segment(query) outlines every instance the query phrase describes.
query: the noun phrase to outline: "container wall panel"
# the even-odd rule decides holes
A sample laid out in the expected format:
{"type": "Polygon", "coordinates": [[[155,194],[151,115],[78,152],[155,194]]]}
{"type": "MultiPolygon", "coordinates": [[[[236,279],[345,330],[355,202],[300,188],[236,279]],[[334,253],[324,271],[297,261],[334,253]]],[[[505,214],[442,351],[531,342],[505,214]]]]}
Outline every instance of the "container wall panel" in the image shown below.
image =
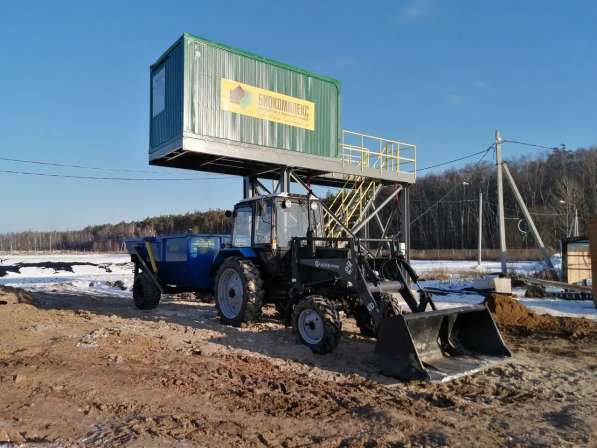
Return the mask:
{"type": "MultiPolygon", "coordinates": [[[[207,137],[273,148],[289,150],[327,157],[338,157],[340,127],[339,116],[340,100],[339,85],[335,81],[276,63],[243,52],[185,35],[184,42],[185,73],[184,88],[184,137],[207,137]],[[312,130],[222,109],[222,79],[236,82],[314,103],[314,125],[312,130]]],[[[157,131],[157,139],[169,134],[170,127],[157,131]]]]}
{"type": "Polygon", "coordinates": [[[181,40],[157,63],[152,66],[150,75],[150,153],[161,145],[166,144],[174,139],[182,136],[183,100],[184,93],[183,89],[184,77],[184,46],[181,40]]]}

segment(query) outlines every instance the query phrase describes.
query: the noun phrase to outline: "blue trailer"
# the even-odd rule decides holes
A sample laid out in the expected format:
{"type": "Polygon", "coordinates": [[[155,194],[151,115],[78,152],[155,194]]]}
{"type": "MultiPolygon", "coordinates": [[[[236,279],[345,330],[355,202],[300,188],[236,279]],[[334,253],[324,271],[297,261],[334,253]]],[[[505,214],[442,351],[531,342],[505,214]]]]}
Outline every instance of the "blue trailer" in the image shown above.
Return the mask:
{"type": "Polygon", "coordinates": [[[223,234],[199,234],[191,233],[129,239],[125,241],[126,247],[135,265],[135,281],[133,289],[136,305],[143,309],[151,309],[158,305],[159,301],[158,293],[173,293],[186,292],[211,293],[214,285],[213,266],[231,244],[231,236],[223,234]],[[153,275],[139,275],[142,270],[153,273],[153,275]],[[148,294],[151,290],[155,294],[148,294]]]}

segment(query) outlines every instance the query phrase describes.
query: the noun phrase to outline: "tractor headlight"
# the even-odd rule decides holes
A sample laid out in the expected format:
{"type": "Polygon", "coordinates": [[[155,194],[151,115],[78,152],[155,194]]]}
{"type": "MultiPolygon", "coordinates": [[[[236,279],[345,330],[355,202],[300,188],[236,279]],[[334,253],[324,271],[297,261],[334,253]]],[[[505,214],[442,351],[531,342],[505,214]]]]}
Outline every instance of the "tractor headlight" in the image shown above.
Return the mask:
{"type": "Polygon", "coordinates": [[[312,210],[316,211],[318,209],[318,205],[317,202],[311,202],[310,206],[312,210]]]}
{"type": "Polygon", "coordinates": [[[289,199],[285,199],[283,203],[285,209],[286,208],[291,208],[292,204],[292,201],[289,199]]]}

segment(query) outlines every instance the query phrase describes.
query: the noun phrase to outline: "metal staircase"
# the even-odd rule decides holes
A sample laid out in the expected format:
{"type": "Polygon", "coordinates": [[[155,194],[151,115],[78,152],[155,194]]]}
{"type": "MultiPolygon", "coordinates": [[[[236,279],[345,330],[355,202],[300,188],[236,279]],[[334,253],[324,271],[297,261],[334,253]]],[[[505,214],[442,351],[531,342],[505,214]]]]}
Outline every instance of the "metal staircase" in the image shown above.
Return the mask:
{"type": "MultiPolygon", "coordinates": [[[[341,148],[341,165],[359,170],[361,174],[351,174],[344,177],[344,185],[330,204],[330,210],[341,221],[344,226],[352,231],[357,231],[362,228],[361,223],[366,220],[369,212],[375,208],[373,203],[382,186],[382,180],[378,177],[370,175],[372,171],[380,174],[387,173],[398,173],[406,171],[416,175],[416,149],[413,145],[360,133],[344,130],[341,148]]],[[[326,213],[325,218],[325,231],[327,236],[332,237],[348,236],[343,228],[326,213]]],[[[380,221],[378,216],[375,221],[380,221]]]]}
{"type": "MultiPolygon", "coordinates": [[[[381,186],[381,183],[374,179],[358,176],[348,176],[345,184],[341,190],[337,193],[329,207],[335,215],[347,228],[352,229],[362,220],[381,186]]],[[[326,213],[324,217],[325,219],[325,232],[328,237],[336,237],[348,236],[344,230],[326,213]]]]}

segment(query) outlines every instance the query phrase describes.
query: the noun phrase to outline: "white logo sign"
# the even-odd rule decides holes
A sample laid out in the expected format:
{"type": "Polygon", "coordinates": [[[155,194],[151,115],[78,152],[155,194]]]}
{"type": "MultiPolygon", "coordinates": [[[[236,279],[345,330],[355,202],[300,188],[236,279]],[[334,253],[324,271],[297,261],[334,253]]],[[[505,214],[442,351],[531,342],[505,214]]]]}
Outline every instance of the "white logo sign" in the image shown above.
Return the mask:
{"type": "Polygon", "coordinates": [[[345,272],[349,275],[353,274],[352,273],[352,264],[350,260],[349,259],[346,263],[345,268],[345,272]]]}

